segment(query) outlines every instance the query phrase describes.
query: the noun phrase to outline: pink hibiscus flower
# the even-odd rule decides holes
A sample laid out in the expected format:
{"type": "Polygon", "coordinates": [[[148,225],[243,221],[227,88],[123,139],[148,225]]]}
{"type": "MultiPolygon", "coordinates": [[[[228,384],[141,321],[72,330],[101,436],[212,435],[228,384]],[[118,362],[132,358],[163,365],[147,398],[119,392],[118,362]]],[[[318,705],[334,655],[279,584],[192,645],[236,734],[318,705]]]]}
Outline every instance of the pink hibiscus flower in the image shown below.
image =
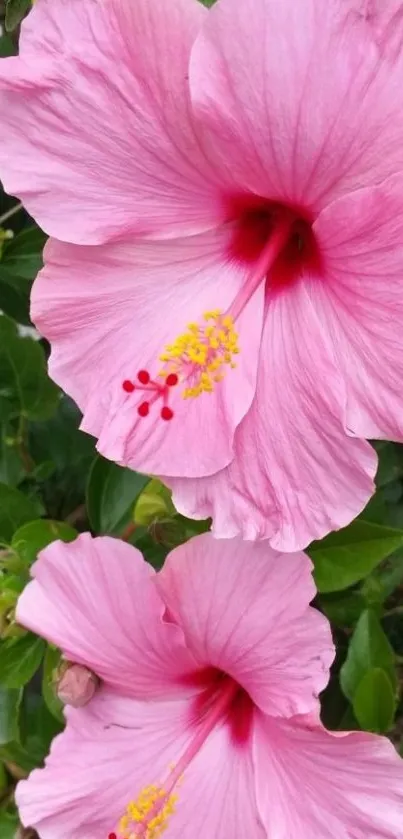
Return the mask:
{"type": "Polygon", "coordinates": [[[82,428],[97,437],[100,451],[108,458],[163,478],[173,489],[177,509],[193,518],[213,517],[215,535],[269,540],[274,548],[290,552],[349,522],[363,509],[372,492],[377,457],[365,438],[403,439],[402,387],[403,375],[403,102],[401,93],[403,8],[396,0],[222,0],[209,12],[193,0],[38,0],[23,28],[20,56],[0,63],[2,131],[1,175],[9,192],[19,195],[45,230],[57,239],[46,248],[46,266],[33,290],[32,317],[52,345],[50,374],[77,402],[84,414],[82,428]]]}
{"type": "Polygon", "coordinates": [[[133,839],[156,839],[166,827],[166,839],[275,839],[403,839],[403,764],[388,739],[364,733],[332,734],[320,726],[318,694],[326,684],[334,650],[327,620],[308,605],[315,593],[309,559],[303,554],[281,556],[265,544],[247,544],[238,538],[220,543],[207,533],[172,551],[162,571],[156,574],[134,547],[107,537],[93,539],[86,533],[70,544],[55,543],[43,551],[33,569],[34,579],[23,592],[18,605],[19,621],[61,647],[66,657],[95,672],[102,682],[94,698],[83,708],[66,708],[67,729],[55,740],[45,766],[18,785],[17,798],[23,822],[35,827],[42,839],[133,839]]]}

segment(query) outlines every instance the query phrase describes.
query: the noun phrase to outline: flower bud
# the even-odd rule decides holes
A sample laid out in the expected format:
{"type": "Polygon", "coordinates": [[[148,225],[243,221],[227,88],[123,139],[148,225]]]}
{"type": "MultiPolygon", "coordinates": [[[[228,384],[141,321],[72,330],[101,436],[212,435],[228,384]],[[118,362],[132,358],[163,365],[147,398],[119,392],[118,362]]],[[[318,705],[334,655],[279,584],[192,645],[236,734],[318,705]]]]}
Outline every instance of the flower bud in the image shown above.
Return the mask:
{"type": "Polygon", "coordinates": [[[92,698],[99,684],[99,679],[93,672],[83,665],[67,663],[59,677],[56,688],[57,696],[63,704],[67,704],[77,708],[85,706],[92,698]]]}

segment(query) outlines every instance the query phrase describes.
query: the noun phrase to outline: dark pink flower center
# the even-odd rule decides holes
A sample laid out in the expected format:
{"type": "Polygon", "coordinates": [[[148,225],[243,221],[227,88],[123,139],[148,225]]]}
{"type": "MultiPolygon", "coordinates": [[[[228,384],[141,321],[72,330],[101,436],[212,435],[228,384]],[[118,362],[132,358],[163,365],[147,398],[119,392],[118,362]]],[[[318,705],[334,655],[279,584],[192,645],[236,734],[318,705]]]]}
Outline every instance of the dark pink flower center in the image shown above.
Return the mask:
{"type": "Polygon", "coordinates": [[[230,245],[229,256],[244,265],[255,265],[275,230],[287,217],[290,221],[289,232],[283,245],[267,272],[262,278],[267,284],[268,293],[297,281],[306,271],[315,277],[321,273],[322,260],[312,227],[313,217],[301,207],[284,205],[262,199],[248,199],[244,198],[230,199],[228,213],[235,222],[234,236],[230,245]]]}
{"type": "Polygon", "coordinates": [[[195,698],[191,711],[191,716],[197,726],[216,703],[220,703],[221,696],[225,693],[231,697],[220,719],[229,728],[233,742],[241,746],[246,744],[250,736],[254,705],[246,690],[228,675],[214,668],[208,668],[196,675],[195,679],[188,682],[197,685],[206,685],[205,689],[195,698]]]}
{"type": "Polygon", "coordinates": [[[186,680],[186,684],[193,684],[205,687],[190,706],[190,723],[195,732],[188,745],[175,765],[171,766],[162,784],[145,787],[134,801],[130,802],[115,831],[109,834],[109,839],[131,839],[135,837],[142,839],[157,839],[167,826],[168,822],[175,812],[178,797],[177,790],[181,780],[190,764],[199,753],[205,742],[216,726],[226,724],[229,728],[234,746],[245,747],[250,738],[253,715],[253,703],[246,691],[229,676],[213,668],[207,668],[186,680]]]}

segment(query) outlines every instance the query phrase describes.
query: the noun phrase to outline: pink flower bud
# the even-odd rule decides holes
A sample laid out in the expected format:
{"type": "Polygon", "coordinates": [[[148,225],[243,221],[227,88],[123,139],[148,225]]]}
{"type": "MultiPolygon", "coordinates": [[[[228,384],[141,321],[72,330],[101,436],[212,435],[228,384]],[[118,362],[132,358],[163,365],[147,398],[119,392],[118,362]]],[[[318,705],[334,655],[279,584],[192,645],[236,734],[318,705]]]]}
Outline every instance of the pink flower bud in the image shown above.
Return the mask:
{"type": "Polygon", "coordinates": [[[63,704],[68,704],[76,708],[85,706],[92,698],[99,684],[99,679],[93,672],[83,665],[75,664],[70,664],[62,673],[57,684],[57,696],[63,704]]]}

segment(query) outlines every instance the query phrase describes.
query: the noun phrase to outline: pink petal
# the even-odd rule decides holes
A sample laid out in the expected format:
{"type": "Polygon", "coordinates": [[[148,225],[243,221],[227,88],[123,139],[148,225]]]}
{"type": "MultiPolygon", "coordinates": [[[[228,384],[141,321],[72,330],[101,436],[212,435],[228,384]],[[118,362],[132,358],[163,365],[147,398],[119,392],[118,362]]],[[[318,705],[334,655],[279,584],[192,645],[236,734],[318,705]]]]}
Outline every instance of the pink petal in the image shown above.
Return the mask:
{"type": "Polygon", "coordinates": [[[225,172],[229,189],[248,189],[272,199],[304,206],[305,210],[315,212],[336,196],[363,185],[378,183],[392,173],[403,168],[403,110],[401,104],[402,59],[380,45],[378,33],[354,8],[358,3],[314,0],[221,0],[210,12],[192,50],[190,77],[192,103],[209,156],[225,172]]]}
{"type": "Polygon", "coordinates": [[[258,807],[267,835],[276,839],[299,839],[303,836],[313,839],[403,839],[403,764],[388,739],[365,733],[351,733],[340,736],[327,732],[323,728],[312,729],[297,723],[274,721],[261,716],[256,724],[255,747],[255,761],[258,807]]]}
{"type": "Polygon", "coordinates": [[[66,241],[88,244],[135,233],[168,236],[179,230],[204,229],[223,216],[214,175],[200,147],[190,110],[187,80],[190,49],[206,13],[199,4],[185,0],[110,0],[106,4],[91,0],[40,0],[24,24],[21,42],[21,57],[0,61],[0,98],[2,117],[1,177],[7,191],[20,197],[45,231],[66,241]]]}
{"type": "Polygon", "coordinates": [[[172,551],[157,579],[157,585],[170,613],[183,629],[187,643],[197,660],[207,666],[214,666],[233,677],[263,710],[270,714],[284,716],[308,712],[318,707],[317,696],[328,682],[328,671],[333,658],[333,646],[328,622],[308,605],[315,594],[310,561],[305,554],[297,554],[285,557],[272,551],[267,543],[248,544],[239,539],[221,542],[205,534],[172,551]]]}
{"type": "Polygon", "coordinates": [[[35,827],[42,839],[106,839],[124,813],[129,802],[136,799],[145,787],[152,784],[160,785],[169,773],[170,764],[178,759],[188,741],[187,703],[175,701],[141,702],[113,695],[104,688],[87,707],[67,712],[67,728],[53,743],[44,769],[35,770],[26,781],[22,781],[17,787],[17,802],[23,824],[35,827]]]}
{"type": "Polygon", "coordinates": [[[357,13],[364,18],[367,24],[371,29],[377,43],[383,55],[393,58],[399,57],[399,53],[402,47],[403,41],[403,9],[401,0],[362,0],[354,0],[353,4],[357,9],[357,13]]]}
{"type": "Polygon", "coordinates": [[[134,698],[149,698],[181,693],[184,676],[195,671],[196,663],[184,643],[182,630],[164,620],[165,607],[156,589],[154,571],[143,559],[139,551],[131,546],[109,537],[93,538],[88,534],[82,534],[72,543],[55,542],[43,551],[32,569],[34,579],[26,588],[18,600],[17,619],[22,625],[43,636],[50,642],[60,647],[67,659],[87,666],[109,685],[134,698]]]}
{"type": "Polygon", "coordinates": [[[403,370],[403,250],[403,177],[397,176],[375,188],[361,190],[338,201],[322,213],[314,227],[326,261],[326,281],[317,291],[315,301],[320,319],[325,323],[333,343],[335,359],[345,379],[347,391],[345,422],[348,430],[359,436],[403,440],[402,392],[403,370]]]}
{"type": "Polygon", "coordinates": [[[149,417],[138,417],[137,408],[148,397],[142,390],[128,395],[121,386],[125,379],[136,381],[136,373],[146,367],[154,378],[164,365],[158,358],[166,346],[186,331],[189,320],[205,324],[203,313],[219,307],[224,313],[242,285],[246,269],[230,261],[227,252],[232,227],[226,226],[212,232],[169,242],[125,244],[84,248],[51,242],[46,251],[46,267],[33,287],[32,316],[41,332],[52,344],[50,374],[77,402],[84,414],[82,429],[99,438],[98,448],[108,458],[151,474],[196,476],[213,473],[231,461],[234,430],[248,410],[254,396],[263,312],[264,285],[254,295],[237,323],[241,353],[236,371],[229,368],[224,380],[216,385],[214,393],[183,400],[185,384],[170,390],[170,405],[176,414],[169,423],[161,419],[162,401],[151,407],[149,417]]]}
{"type": "Polygon", "coordinates": [[[235,458],[229,467],[211,478],[204,478],[197,481],[169,479],[174,491],[174,502],[179,511],[193,518],[213,517],[214,531],[218,537],[230,537],[240,532],[246,539],[268,539],[275,550],[293,552],[324,536],[328,532],[345,526],[364,508],[374,489],[373,478],[376,471],[376,456],[369,443],[345,436],[343,409],[346,399],[344,384],[325,343],[327,336],[317,318],[313,302],[320,279],[305,277],[302,282],[274,293],[269,304],[264,331],[256,395],[253,405],[235,436],[235,458]]]}
{"type": "Polygon", "coordinates": [[[236,746],[232,741],[228,727],[222,725],[212,732],[199,753],[184,774],[182,783],[178,790],[179,797],[177,811],[171,820],[166,834],[169,839],[250,839],[267,839],[267,834],[263,828],[257,811],[255,783],[250,751],[236,746]]]}
{"type": "MultiPolygon", "coordinates": [[[[186,705],[180,702],[141,703],[116,697],[104,691],[85,709],[69,712],[67,730],[54,741],[45,769],[33,771],[28,781],[21,782],[17,789],[17,801],[23,822],[36,827],[42,839],[106,839],[130,802],[149,784],[163,786],[171,767],[185,750],[190,733],[186,705]]],[[[172,839],[206,835],[215,839],[245,839],[266,839],[258,819],[250,753],[234,747],[227,727],[222,726],[213,732],[185,773],[175,792],[178,797],[176,809],[167,823],[167,835],[172,839]]]]}

